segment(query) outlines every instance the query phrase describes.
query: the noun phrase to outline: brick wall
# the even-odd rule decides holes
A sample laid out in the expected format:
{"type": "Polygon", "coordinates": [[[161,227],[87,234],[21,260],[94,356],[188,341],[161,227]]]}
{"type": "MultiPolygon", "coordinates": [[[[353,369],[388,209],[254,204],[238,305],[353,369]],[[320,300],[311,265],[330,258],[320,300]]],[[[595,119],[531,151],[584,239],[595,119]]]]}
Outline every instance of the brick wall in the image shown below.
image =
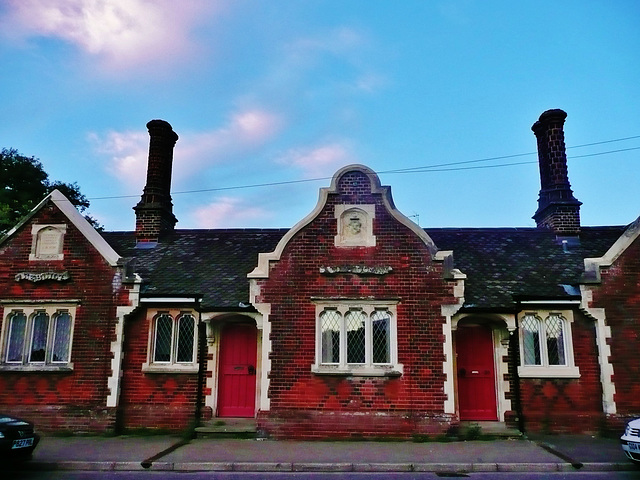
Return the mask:
{"type": "Polygon", "coordinates": [[[259,301],[271,304],[271,336],[272,346],[269,396],[271,410],[259,414],[259,426],[275,437],[319,438],[380,435],[402,437],[417,433],[440,433],[448,427],[450,418],[444,414],[443,321],[440,305],[454,303],[453,285],[443,279],[442,264],[433,262],[425,244],[407,227],[392,217],[383,204],[381,193],[371,193],[371,182],[363,172],[345,173],[338,184],[337,193],[329,195],[326,205],[314,220],[291,239],[278,262],[273,263],[268,280],[260,280],[261,294],[259,301]],[[398,299],[397,318],[398,360],[405,368],[401,377],[375,377],[318,375],[310,372],[315,360],[316,314],[313,297],[339,298],[398,299]],[[374,231],[377,246],[338,248],[333,245],[337,230],[334,207],[340,204],[375,204],[374,231]],[[392,266],[392,273],[367,276],[347,273],[328,276],[320,273],[321,265],[392,266]]]}
{"type": "Polygon", "coordinates": [[[520,385],[523,414],[527,431],[562,433],[597,433],[601,431],[604,419],[602,403],[602,389],[600,381],[600,369],[598,361],[594,321],[575,311],[572,326],[572,337],[575,365],[580,369],[580,379],[561,379],[557,378],[541,379],[521,378],[520,385]]]}
{"type": "Polygon", "coordinates": [[[128,318],[125,323],[123,369],[120,404],[118,411],[118,427],[124,431],[143,428],[164,430],[177,432],[188,427],[194,421],[197,392],[197,373],[151,373],[143,371],[143,364],[148,361],[148,347],[150,327],[154,312],[144,311],[132,318],[128,318]]]}
{"type": "Polygon", "coordinates": [[[111,358],[110,345],[115,335],[115,303],[126,304],[126,291],[113,292],[112,282],[115,271],[65,216],[50,202],[0,247],[0,300],[17,302],[28,300],[77,300],[71,355],[74,371],[46,372],[0,371],[0,410],[33,420],[41,431],[63,430],[101,432],[113,430],[116,413],[105,406],[108,393],[107,379],[111,374],[111,358]],[[31,225],[35,224],[67,224],[63,247],[64,259],[55,261],[29,261],[32,241],[31,225]],[[18,281],[14,278],[18,272],[68,272],[71,279],[64,281],[18,281]]]}
{"type": "Polygon", "coordinates": [[[621,427],[629,417],[640,417],[640,360],[639,356],[640,334],[640,238],[637,238],[610,267],[601,270],[602,283],[598,286],[594,286],[593,299],[590,306],[594,308],[605,308],[607,325],[611,327],[611,338],[609,342],[611,353],[610,361],[613,367],[615,390],[614,400],[617,408],[617,414],[609,418],[609,428],[619,432],[621,427]]]}

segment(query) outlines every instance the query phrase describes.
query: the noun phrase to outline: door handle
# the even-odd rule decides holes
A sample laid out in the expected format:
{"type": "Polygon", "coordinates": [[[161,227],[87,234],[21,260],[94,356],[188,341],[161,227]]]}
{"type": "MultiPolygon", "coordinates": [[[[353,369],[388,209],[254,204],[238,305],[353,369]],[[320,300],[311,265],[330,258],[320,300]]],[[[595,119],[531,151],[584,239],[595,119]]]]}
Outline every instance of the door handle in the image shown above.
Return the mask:
{"type": "Polygon", "coordinates": [[[254,366],[253,365],[249,365],[248,368],[248,374],[250,375],[254,375],[256,374],[256,370],[254,366]]]}

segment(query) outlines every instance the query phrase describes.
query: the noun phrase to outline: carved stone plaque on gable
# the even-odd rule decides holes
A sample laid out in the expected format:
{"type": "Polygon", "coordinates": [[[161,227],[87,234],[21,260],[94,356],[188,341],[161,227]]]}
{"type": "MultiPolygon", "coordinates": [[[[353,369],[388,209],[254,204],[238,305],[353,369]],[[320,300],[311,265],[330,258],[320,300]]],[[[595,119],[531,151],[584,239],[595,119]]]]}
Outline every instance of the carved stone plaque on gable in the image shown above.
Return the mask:
{"type": "Polygon", "coordinates": [[[63,257],[63,239],[66,232],[66,225],[54,225],[50,224],[46,225],[38,224],[32,225],[32,247],[30,256],[30,260],[61,260],[63,257]]]}
{"type": "Polygon", "coordinates": [[[355,247],[362,246],[367,247],[376,245],[376,239],[373,233],[373,220],[375,216],[375,205],[337,205],[335,208],[335,217],[337,221],[337,234],[335,238],[335,245],[338,247],[355,247]]]}

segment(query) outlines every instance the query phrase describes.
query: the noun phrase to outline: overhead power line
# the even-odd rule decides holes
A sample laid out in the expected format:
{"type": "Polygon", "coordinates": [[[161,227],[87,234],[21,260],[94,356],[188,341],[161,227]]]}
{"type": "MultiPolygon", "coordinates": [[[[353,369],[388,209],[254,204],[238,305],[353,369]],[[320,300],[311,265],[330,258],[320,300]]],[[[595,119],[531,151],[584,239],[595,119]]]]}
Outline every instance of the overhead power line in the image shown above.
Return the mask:
{"type": "MultiPolygon", "coordinates": [[[[530,152],[499,156],[470,160],[398,169],[380,171],[376,174],[393,174],[438,172],[472,170],[505,167],[538,163],[537,160],[494,164],[495,165],[481,165],[469,166],[470,164],[488,162],[537,155],[536,151],[530,152]]],[[[288,185],[330,180],[332,176],[304,179],[231,186],[171,192],[172,195],[180,195],[212,192],[288,185]]],[[[640,150],[640,146],[586,154],[569,156],[568,159],[584,158],[631,151],[640,150]]],[[[640,138],[640,135],[633,136],[565,147],[568,149],[572,149],[612,143],[640,138]]],[[[92,197],[88,200],[99,200],[133,198],[138,198],[139,194],[134,195],[127,195],[92,197]]]]}

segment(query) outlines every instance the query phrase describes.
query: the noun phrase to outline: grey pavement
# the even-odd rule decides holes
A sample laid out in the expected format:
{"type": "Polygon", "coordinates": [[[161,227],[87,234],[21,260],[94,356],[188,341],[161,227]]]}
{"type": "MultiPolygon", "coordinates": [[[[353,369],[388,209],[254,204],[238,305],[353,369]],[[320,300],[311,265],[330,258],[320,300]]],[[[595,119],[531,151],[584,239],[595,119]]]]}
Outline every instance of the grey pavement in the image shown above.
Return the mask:
{"type": "Polygon", "coordinates": [[[61,437],[43,437],[35,452],[32,460],[18,468],[44,470],[142,470],[207,471],[376,471],[381,472],[400,471],[460,472],[525,471],[537,472],[582,470],[589,471],[610,471],[633,470],[637,468],[624,457],[617,439],[577,435],[573,436],[533,436],[528,438],[479,441],[427,442],[325,441],[287,441],[243,439],[212,439],[200,438],[185,441],[173,436],[61,437]]]}

